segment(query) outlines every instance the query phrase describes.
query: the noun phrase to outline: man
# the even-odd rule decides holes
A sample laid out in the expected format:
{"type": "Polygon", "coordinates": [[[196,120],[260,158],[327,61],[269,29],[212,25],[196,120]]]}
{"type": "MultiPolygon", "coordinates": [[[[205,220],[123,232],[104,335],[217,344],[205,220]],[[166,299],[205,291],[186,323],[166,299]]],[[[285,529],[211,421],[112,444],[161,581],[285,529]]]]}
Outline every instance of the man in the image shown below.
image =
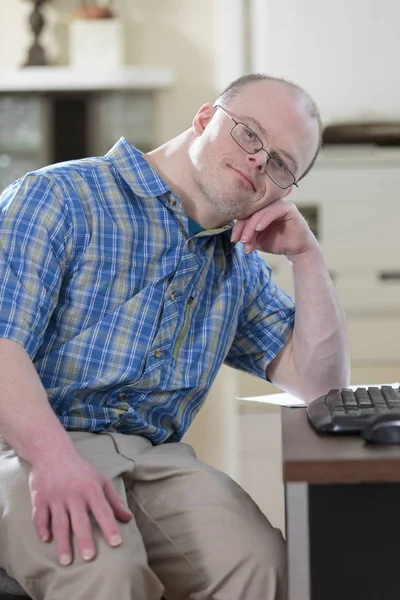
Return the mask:
{"type": "Polygon", "coordinates": [[[0,370],[0,432],[5,440],[0,462],[1,545],[0,563],[36,599],[56,600],[79,599],[192,600],[279,600],[286,597],[284,541],[241,488],[223,474],[198,461],[190,447],[179,442],[199,409],[222,362],[254,373],[309,401],[331,388],[348,385],[349,365],[345,320],[329,278],[320,247],[302,216],[285,198],[312,165],[319,150],[321,126],[316,108],[306,93],[289,82],[255,74],[233,82],[214,104],[205,104],[198,111],[189,130],[144,156],[123,139],[104,157],[50,166],[13,183],[3,194],[1,223],[0,370]],[[275,285],[269,267],[253,249],[288,256],[295,280],[296,320],[292,300],[275,285]]]}

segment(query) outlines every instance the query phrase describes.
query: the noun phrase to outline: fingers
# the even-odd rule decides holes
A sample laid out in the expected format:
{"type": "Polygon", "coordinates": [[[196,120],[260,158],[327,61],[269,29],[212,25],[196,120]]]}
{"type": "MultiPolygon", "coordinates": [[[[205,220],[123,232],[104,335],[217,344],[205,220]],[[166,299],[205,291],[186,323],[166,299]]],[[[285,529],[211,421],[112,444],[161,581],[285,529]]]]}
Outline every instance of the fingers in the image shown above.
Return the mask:
{"type": "Polygon", "coordinates": [[[73,560],[71,544],[71,537],[70,532],[71,532],[69,515],[65,506],[61,503],[56,503],[51,506],[52,532],[57,554],[60,564],[66,566],[70,564],[73,560]]]}
{"type": "Polygon", "coordinates": [[[257,232],[266,228],[271,221],[270,214],[265,210],[269,207],[265,207],[265,208],[255,213],[250,217],[242,222],[243,226],[239,240],[243,243],[245,252],[250,253],[255,249],[257,241],[257,232]]]}
{"type": "Polygon", "coordinates": [[[235,243],[236,242],[241,241],[244,245],[244,249],[246,253],[250,253],[254,249],[256,242],[256,232],[252,226],[253,216],[247,219],[243,220],[237,221],[232,231],[231,237],[231,241],[235,243]]]}
{"type": "Polygon", "coordinates": [[[105,479],[97,482],[90,482],[90,486],[78,493],[64,497],[65,499],[48,503],[44,501],[39,493],[35,491],[31,492],[33,510],[32,517],[38,536],[43,542],[50,542],[53,538],[59,563],[67,567],[73,560],[73,555],[71,541],[71,535],[75,537],[77,549],[83,560],[90,561],[97,555],[89,513],[93,514],[102,532],[107,543],[111,546],[118,546],[122,541],[120,531],[116,519],[127,523],[133,518],[133,514],[129,511],[109,480],[105,479]]]}
{"type": "Polygon", "coordinates": [[[257,233],[263,231],[274,221],[283,217],[283,216],[291,211],[291,204],[280,199],[278,199],[252,215],[246,219],[238,221],[235,224],[232,231],[231,242],[241,241],[244,245],[244,249],[247,254],[253,251],[257,245],[257,233]]]}
{"type": "Polygon", "coordinates": [[[124,522],[129,522],[133,517],[133,515],[129,509],[127,509],[124,502],[114,488],[111,482],[107,480],[103,488],[105,496],[109,503],[113,511],[115,516],[119,521],[124,522]]]}
{"type": "Polygon", "coordinates": [[[241,235],[246,224],[246,220],[244,219],[242,220],[238,220],[235,224],[232,230],[231,239],[233,243],[237,242],[241,239],[241,235]]]}
{"type": "Polygon", "coordinates": [[[257,240],[257,232],[256,228],[260,218],[260,214],[256,213],[247,220],[241,236],[241,241],[244,246],[244,251],[247,253],[251,253],[255,249],[257,240]]]}
{"type": "Polygon", "coordinates": [[[32,520],[36,530],[38,536],[41,541],[45,542],[49,542],[52,538],[50,524],[50,512],[47,503],[45,503],[36,491],[31,491],[32,505],[32,520]]]}
{"type": "Polygon", "coordinates": [[[88,503],[86,507],[82,500],[71,502],[69,510],[70,514],[72,530],[75,537],[79,553],[83,560],[90,561],[96,556],[96,547],[93,539],[92,528],[88,512],[90,510],[98,523],[107,542],[111,546],[118,546],[121,542],[121,535],[115,517],[124,522],[127,522],[132,519],[133,515],[125,506],[123,501],[113,487],[109,480],[105,480],[104,488],[93,489],[89,493],[88,503]]]}
{"type": "Polygon", "coordinates": [[[96,554],[96,549],[92,533],[92,527],[87,510],[82,500],[81,501],[72,503],[70,507],[70,515],[71,527],[75,537],[78,551],[83,560],[88,561],[92,560],[96,554]]]}
{"type": "MultiPolygon", "coordinates": [[[[113,547],[120,545],[122,540],[120,531],[114,515],[114,511],[108,499],[110,492],[109,486],[113,487],[111,483],[106,483],[101,492],[101,499],[91,494],[89,497],[89,507],[100,528],[107,543],[113,547]],[[107,488],[108,498],[106,495],[105,488],[107,488]]],[[[132,518],[132,514],[121,507],[120,511],[125,513],[126,517],[124,520],[128,521],[132,518]]],[[[119,505],[122,501],[117,494],[119,505]]]]}

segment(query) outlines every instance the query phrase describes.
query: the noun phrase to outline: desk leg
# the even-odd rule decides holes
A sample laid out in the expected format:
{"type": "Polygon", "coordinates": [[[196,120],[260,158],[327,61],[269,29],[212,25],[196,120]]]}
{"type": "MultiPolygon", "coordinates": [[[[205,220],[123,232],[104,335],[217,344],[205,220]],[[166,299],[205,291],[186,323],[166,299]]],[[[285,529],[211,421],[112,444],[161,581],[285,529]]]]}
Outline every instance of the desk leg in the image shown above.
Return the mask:
{"type": "Polygon", "coordinates": [[[288,600],[310,600],[309,538],[308,497],[308,485],[305,483],[288,483],[285,488],[286,520],[286,529],[288,557],[288,583],[289,589],[288,596],[288,600]]]}
{"type": "Polygon", "coordinates": [[[400,600],[399,558],[400,554],[400,483],[331,485],[308,485],[304,483],[286,483],[286,509],[289,573],[289,600],[400,600]]]}
{"type": "Polygon", "coordinates": [[[399,575],[400,553],[400,483],[377,483],[371,484],[326,485],[310,485],[308,492],[309,524],[310,586],[312,600],[400,600],[400,579],[399,575]]]}

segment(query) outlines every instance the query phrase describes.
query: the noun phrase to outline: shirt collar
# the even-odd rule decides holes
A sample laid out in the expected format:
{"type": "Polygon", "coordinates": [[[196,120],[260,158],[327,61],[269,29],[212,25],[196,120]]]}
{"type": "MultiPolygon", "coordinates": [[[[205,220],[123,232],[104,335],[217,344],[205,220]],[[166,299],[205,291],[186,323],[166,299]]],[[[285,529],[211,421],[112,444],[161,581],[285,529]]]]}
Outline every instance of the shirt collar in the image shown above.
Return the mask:
{"type": "MultiPolygon", "coordinates": [[[[169,187],[143,157],[143,153],[128,142],[125,138],[121,137],[106,155],[116,169],[137,196],[142,197],[160,197],[166,194],[171,195],[177,200],[176,209],[187,217],[179,200],[172,192],[169,187]]],[[[231,229],[232,229],[234,222],[216,229],[205,230],[196,235],[199,237],[222,234],[226,238],[225,250],[227,254],[230,254],[235,246],[235,243],[230,242],[231,229]]]]}
{"type": "Polygon", "coordinates": [[[142,153],[127,141],[122,136],[106,155],[116,169],[131,188],[135,194],[141,197],[154,197],[161,196],[171,190],[144,158],[142,153]]]}

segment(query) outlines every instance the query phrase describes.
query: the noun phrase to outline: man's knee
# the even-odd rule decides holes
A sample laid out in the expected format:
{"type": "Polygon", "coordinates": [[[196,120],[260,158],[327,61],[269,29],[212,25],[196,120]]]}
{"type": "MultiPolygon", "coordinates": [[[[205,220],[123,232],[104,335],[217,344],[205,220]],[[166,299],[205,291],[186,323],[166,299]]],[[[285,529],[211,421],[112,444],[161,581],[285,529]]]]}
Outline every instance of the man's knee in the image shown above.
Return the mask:
{"type": "Polygon", "coordinates": [[[68,566],[60,566],[53,545],[42,545],[43,554],[28,558],[21,545],[21,560],[14,560],[9,573],[26,589],[30,596],[47,600],[64,600],[71,598],[78,600],[86,600],[91,597],[100,600],[108,600],[112,598],[134,598],[140,600],[160,600],[164,588],[148,564],[147,556],[142,546],[133,548],[127,539],[127,543],[117,547],[111,548],[105,543],[97,543],[97,555],[91,562],[84,561],[79,555],[75,546],[74,561],[68,566]]]}
{"type": "Polygon", "coordinates": [[[273,528],[266,519],[257,521],[257,532],[254,527],[255,524],[250,522],[246,524],[244,515],[243,522],[240,526],[241,536],[236,537],[236,549],[228,546],[233,543],[231,538],[226,546],[226,551],[231,553],[233,560],[231,565],[231,575],[233,587],[236,591],[234,597],[242,600],[246,600],[250,597],[254,600],[286,600],[287,594],[287,571],[286,548],[281,532],[273,528]]]}
{"type": "Polygon", "coordinates": [[[74,560],[70,566],[63,566],[59,563],[54,542],[44,543],[39,538],[32,521],[32,506],[29,492],[28,479],[29,473],[24,463],[15,458],[0,464],[0,508],[1,512],[0,525],[0,566],[6,569],[8,573],[22,585],[32,597],[56,600],[67,598],[84,599],[93,597],[99,600],[113,597],[124,598],[160,598],[164,588],[149,567],[143,542],[134,522],[118,523],[123,539],[121,546],[111,548],[106,542],[98,525],[94,522],[92,530],[97,551],[97,557],[91,562],[84,561],[80,556],[74,539],[72,539],[74,560]]]}
{"type": "Polygon", "coordinates": [[[253,547],[252,558],[254,569],[261,577],[266,577],[271,581],[275,580],[277,586],[286,588],[287,576],[287,562],[286,545],[284,540],[280,531],[269,526],[268,535],[266,531],[261,544],[257,547],[253,547]]]}
{"type": "Polygon", "coordinates": [[[218,482],[214,491],[222,504],[221,523],[225,522],[225,536],[224,551],[230,554],[236,564],[235,568],[242,572],[241,581],[251,580],[251,587],[254,598],[272,598],[282,600],[286,598],[287,578],[287,564],[286,545],[280,530],[274,528],[256,504],[244,490],[227,476],[217,476],[218,482]]]}

